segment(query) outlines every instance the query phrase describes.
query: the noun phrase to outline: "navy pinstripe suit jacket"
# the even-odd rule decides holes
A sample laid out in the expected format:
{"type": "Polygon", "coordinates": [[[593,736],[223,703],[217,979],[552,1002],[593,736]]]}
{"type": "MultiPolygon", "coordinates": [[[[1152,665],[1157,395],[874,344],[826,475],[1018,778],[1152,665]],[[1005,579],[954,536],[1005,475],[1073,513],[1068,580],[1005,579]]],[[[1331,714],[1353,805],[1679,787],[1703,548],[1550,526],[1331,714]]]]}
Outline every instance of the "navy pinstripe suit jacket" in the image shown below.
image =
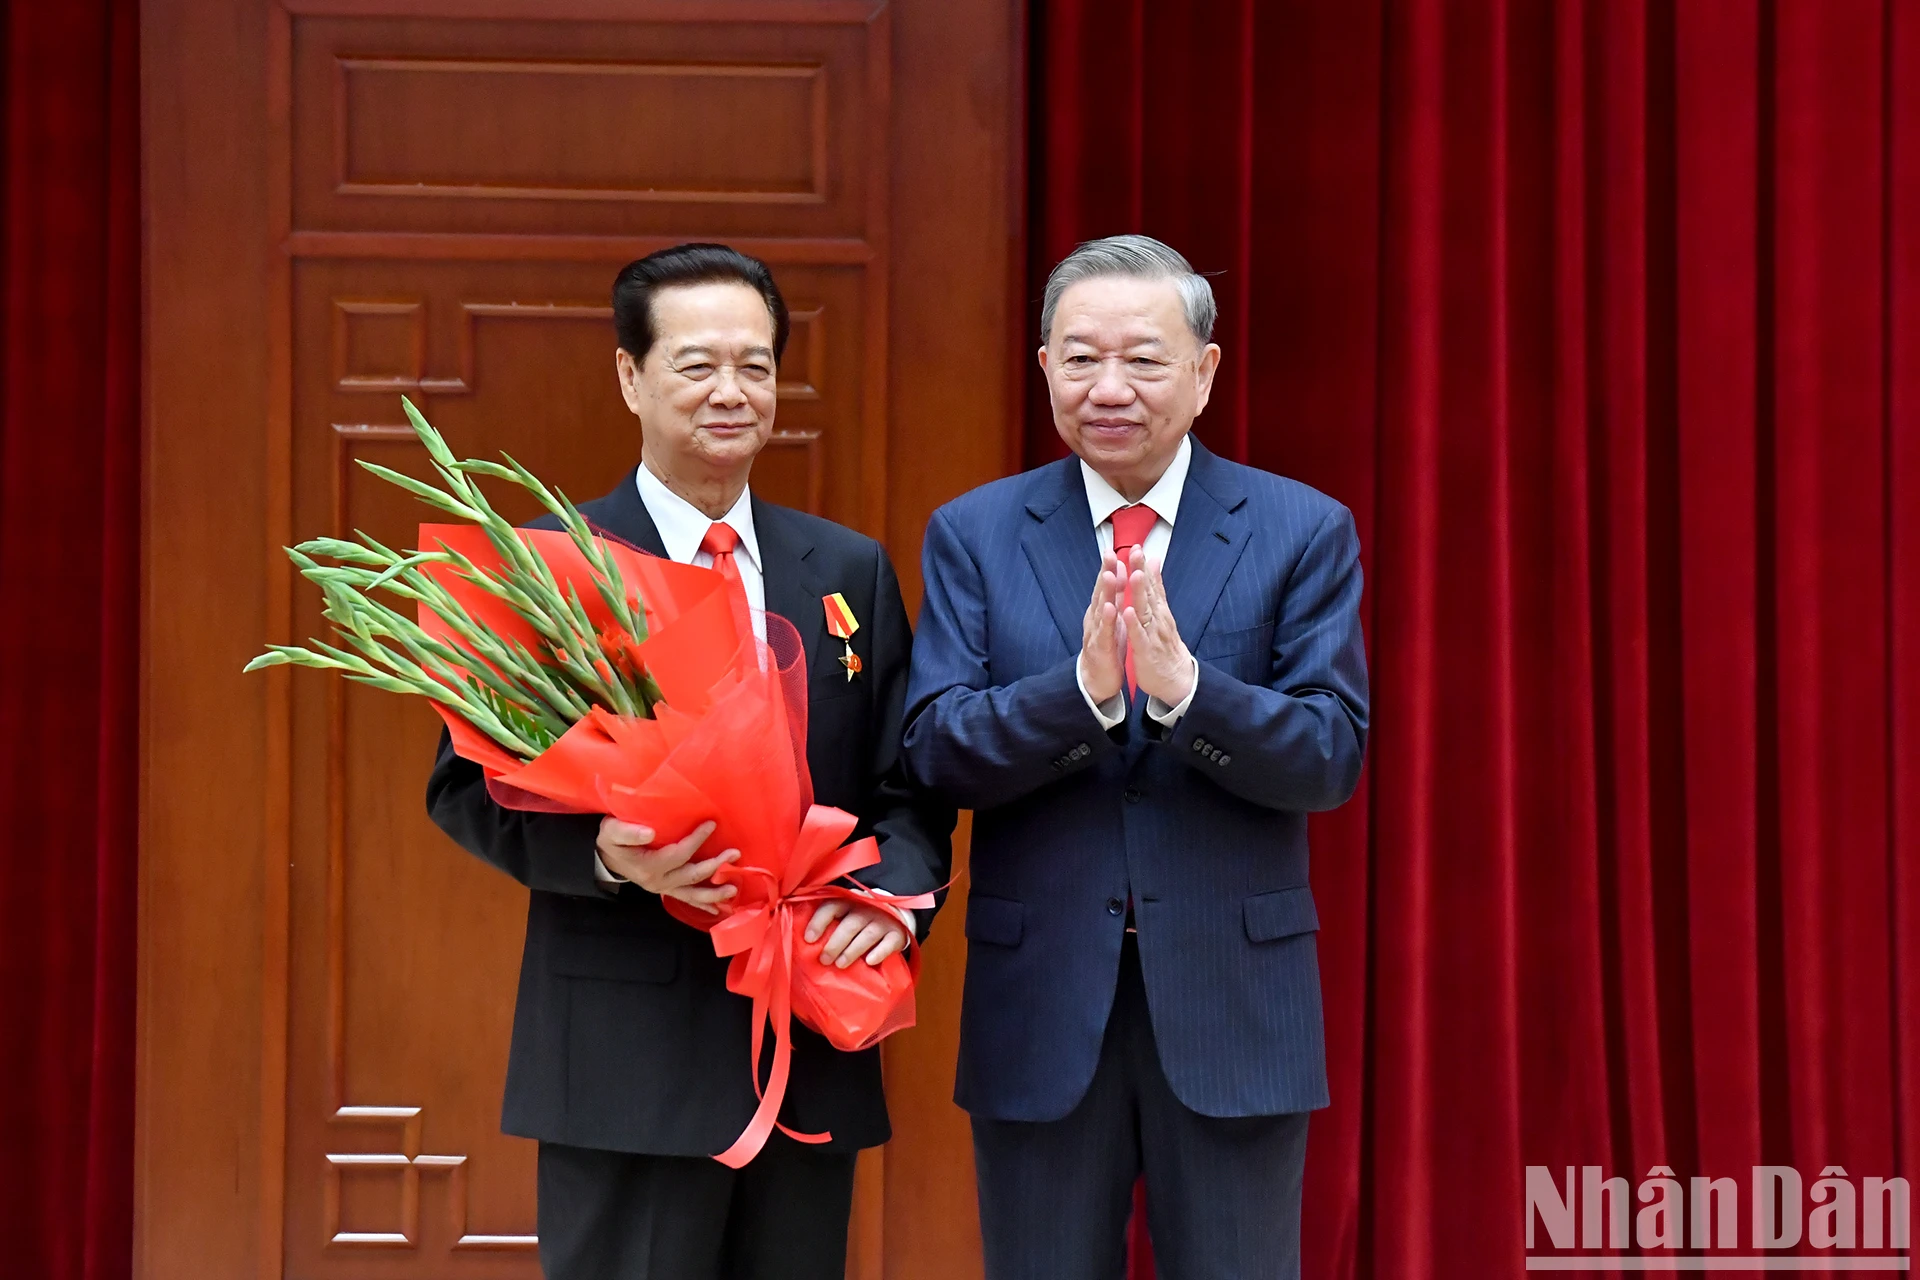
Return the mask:
{"type": "Polygon", "coordinates": [[[935,512],[924,545],[925,594],[912,660],[904,751],[916,781],[975,814],[966,931],[969,943],[955,1100],[975,1116],[1040,1122],[1065,1117],[1090,1085],[1114,993],[1128,897],[1136,904],[1139,953],[1163,1069],[1183,1104],[1207,1116],[1269,1115],[1316,1109],[1328,1102],[1305,815],[1344,803],[1358,782],[1368,718],[1368,684],[1358,607],[1362,588],[1356,528],[1346,507],[1303,484],[1223,460],[1196,443],[1163,572],[1173,614],[1201,669],[1189,710],[1170,731],[1147,718],[1139,697],[1127,722],[1104,734],[1075,681],[1083,618],[1101,560],[1077,460],[1071,458],[976,489],[935,512]]]}

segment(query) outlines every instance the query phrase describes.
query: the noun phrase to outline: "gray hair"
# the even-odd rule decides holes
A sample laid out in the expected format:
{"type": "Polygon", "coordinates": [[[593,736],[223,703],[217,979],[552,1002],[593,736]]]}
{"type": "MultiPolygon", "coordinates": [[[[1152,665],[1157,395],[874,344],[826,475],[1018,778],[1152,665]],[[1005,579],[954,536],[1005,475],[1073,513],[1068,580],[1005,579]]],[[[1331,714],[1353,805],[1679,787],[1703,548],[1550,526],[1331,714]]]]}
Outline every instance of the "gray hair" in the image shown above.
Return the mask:
{"type": "Polygon", "coordinates": [[[1203,345],[1210,340],[1218,309],[1209,282],[1197,273],[1179,252],[1153,238],[1135,233],[1083,242],[1052,270],[1044,289],[1040,339],[1043,345],[1050,341],[1051,331],[1060,298],[1071,285],[1090,279],[1115,276],[1145,279],[1170,279],[1174,284],[1182,301],[1184,317],[1196,340],[1203,345]]]}

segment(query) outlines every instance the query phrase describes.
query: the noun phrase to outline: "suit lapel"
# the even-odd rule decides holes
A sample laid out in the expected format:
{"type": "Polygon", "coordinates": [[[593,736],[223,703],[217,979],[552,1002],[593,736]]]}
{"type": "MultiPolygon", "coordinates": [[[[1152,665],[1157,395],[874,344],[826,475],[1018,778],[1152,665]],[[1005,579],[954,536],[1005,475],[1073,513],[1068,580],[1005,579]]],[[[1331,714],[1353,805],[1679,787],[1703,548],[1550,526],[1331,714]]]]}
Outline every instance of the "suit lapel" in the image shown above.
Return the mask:
{"type": "Polygon", "coordinates": [[[628,471],[624,480],[616,489],[582,510],[590,525],[633,547],[663,559],[669,557],[656,525],[641,499],[633,471],[628,471]]]}
{"type": "Polygon", "coordinates": [[[810,678],[817,675],[827,638],[823,598],[825,594],[811,560],[815,547],[798,522],[789,520],[785,509],[766,503],[756,495],[752,500],[756,536],[761,558],[767,612],[779,615],[794,625],[803,643],[810,678]]]}
{"type": "Polygon", "coordinates": [[[1249,523],[1240,511],[1246,498],[1229,467],[1196,441],[1163,572],[1170,607],[1183,641],[1192,649],[1206,631],[1223,586],[1244,551],[1250,536],[1249,523]]]}
{"type": "Polygon", "coordinates": [[[1086,611],[1100,567],[1100,552],[1076,459],[1070,457],[1052,465],[1056,472],[1055,484],[1036,486],[1038,492],[1027,504],[1027,511],[1033,522],[1022,537],[1023,549],[1036,576],[1049,611],[1070,654],[1080,652],[1086,611]]]}

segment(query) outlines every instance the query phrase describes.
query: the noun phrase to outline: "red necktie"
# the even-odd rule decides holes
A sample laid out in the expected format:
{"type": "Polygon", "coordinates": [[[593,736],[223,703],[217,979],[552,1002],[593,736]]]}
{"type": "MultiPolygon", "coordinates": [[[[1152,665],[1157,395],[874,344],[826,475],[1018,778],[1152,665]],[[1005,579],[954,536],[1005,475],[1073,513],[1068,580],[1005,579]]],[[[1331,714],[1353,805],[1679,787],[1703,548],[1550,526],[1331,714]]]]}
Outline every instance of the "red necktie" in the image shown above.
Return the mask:
{"type": "Polygon", "coordinates": [[[726,582],[738,633],[743,639],[753,637],[748,601],[734,552],[739,542],[739,535],[731,526],[723,522],[713,522],[703,538],[699,548],[712,556],[712,568],[717,570],[726,582]]]}
{"type": "MultiPolygon", "coordinates": [[[[1142,547],[1158,519],[1157,512],[1143,503],[1120,508],[1111,516],[1114,538],[1114,552],[1123,564],[1123,589],[1120,607],[1122,614],[1132,603],[1130,568],[1130,554],[1134,547],[1142,547]]],[[[1126,679],[1130,694],[1137,692],[1133,651],[1129,646],[1125,660],[1126,679]]]]}

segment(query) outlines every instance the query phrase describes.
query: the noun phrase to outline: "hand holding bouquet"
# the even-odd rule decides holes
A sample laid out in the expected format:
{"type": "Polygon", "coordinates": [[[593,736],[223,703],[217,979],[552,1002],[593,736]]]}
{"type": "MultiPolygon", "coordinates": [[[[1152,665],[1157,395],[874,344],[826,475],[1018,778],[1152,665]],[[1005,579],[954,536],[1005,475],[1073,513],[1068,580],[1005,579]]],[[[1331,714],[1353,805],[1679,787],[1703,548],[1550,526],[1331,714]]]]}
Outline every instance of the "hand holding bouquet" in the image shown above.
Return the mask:
{"type": "MultiPolygon", "coordinates": [[[[356,541],[320,537],[287,551],[303,575],[320,587],[339,644],[273,645],[246,669],[290,664],[340,672],[352,681],[433,700],[459,754],[483,767],[494,800],[508,808],[604,814],[651,827],[663,843],[678,840],[706,820],[716,822],[713,847],[738,848],[743,856],[714,876],[739,891],[717,917],[665,898],[674,917],[711,933],[717,954],[733,956],[726,985],[753,1000],[753,1080],[762,1102],[745,1134],[718,1159],[737,1168],[753,1158],[776,1125],[790,1064],[792,1015],[844,1050],[859,1050],[912,1023],[916,953],[843,969],[807,961],[820,951],[800,933],[813,905],[835,898],[910,907],[931,906],[931,898],[878,898],[845,877],[880,860],[872,837],[844,844],[858,824],[852,814],[813,804],[806,759],[806,660],[798,634],[788,621],[768,614],[766,643],[741,630],[718,572],[655,558],[598,534],[571,503],[514,461],[459,460],[409,401],[405,410],[444,488],[362,461],[359,465],[467,524],[422,524],[419,550],[395,552],[362,533],[356,541]],[[475,478],[503,480],[531,492],[562,525],[559,531],[515,529],[492,508],[475,478]],[[763,1087],[755,1067],[767,1025],[776,1039],[772,1069],[763,1087]],[[379,598],[413,603],[412,618],[379,598]]],[[[791,1134],[804,1141],[825,1141],[828,1134],[791,1134]]]]}

